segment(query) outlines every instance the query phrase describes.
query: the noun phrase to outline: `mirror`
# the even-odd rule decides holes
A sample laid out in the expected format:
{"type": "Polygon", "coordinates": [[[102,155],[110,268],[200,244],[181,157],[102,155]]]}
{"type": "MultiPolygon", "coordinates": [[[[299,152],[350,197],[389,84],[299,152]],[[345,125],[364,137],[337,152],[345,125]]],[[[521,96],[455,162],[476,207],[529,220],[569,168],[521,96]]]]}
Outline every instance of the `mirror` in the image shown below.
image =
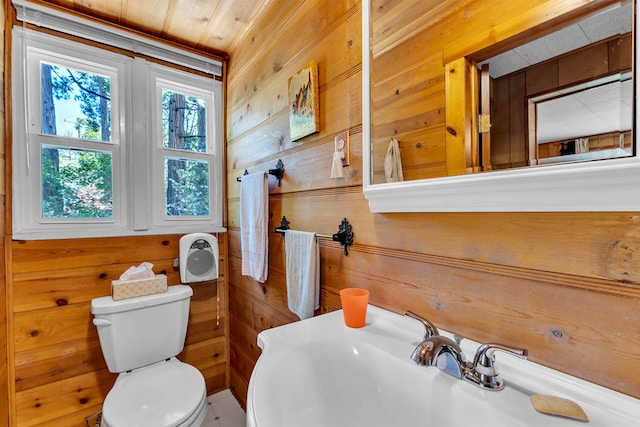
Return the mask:
{"type": "MultiPolygon", "coordinates": [[[[363,53],[363,93],[364,192],[373,212],[462,211],[513,211],[640,210],[640,197],[636,196],[640,173],[633,127],[634,88],[637,84],[632,67],[633,5],[631,1],[608,1],[573,9],[556,4],[536,8],[523,1],[514,1],[513,10],[521,9],[519,27],[511,24],[501,31],[497,26],[482,29],[484,17],[480,13],[467,18],[443,4],[413,4],[411,11],[399,6],[388,9],[377,0],[363,3],[363,53]],[[399,156],[404,181],[391,183],[385,168],[399,156]],[[402,30],[389,31],[401,21],[402,30]],[[475,31],[472,38],[464,31],[475,31]]],[[[493,2],[483,3],[489,11],[493,2]]]]}
{"type": "Polygon", "coordinates": [[[632,60],[632,3],[615,4],[579,19],[548,34],[477,63],[479,78],[479,114],[487,114],[488,129],[481,129],[479,145],[483,153],[489,153],[490,160],[482,159],[481,171],[573,161],[584,161],[631,156],[634,148],[631,136],[633,111],[632,60]],[[485,104],[491,105],[483,112],[485,104]]]}

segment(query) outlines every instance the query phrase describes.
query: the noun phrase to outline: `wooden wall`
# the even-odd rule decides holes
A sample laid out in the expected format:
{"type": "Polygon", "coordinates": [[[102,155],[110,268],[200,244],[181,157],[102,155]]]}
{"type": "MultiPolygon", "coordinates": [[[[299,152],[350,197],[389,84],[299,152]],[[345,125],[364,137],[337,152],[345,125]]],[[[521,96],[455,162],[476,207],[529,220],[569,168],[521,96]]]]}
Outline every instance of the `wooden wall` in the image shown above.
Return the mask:
{"type": "MultiPolygon", "coordinates": [[[[278,226],[281,215],[287,215],[292,228],[328,234],[335,232],[341,219],[346,216],[353,226],[355,244],[345,258],[337,243],[321,240],[322,285],[320,313],[340,308],[338,290],[356,285],[371,290],[371,303],[401,313],[409,308],[432,320],[435,325],[481,342],[495,341],[528,349],[531,360],[640,398],[640,215],[636,213],[443,213],[371,214],[361,188],[362,123],[361,118],[361,3],[356,0],[292,0],[272,6],[230,54],[227,117],[229,256],[230,381],[233,392],[244,402],[251,372],[260,352],[255,339],[261,330],[298,320],[287,308],[283,240],[278,234],[270,234],[269,278],[263,285],[241,275],[239,233],[239,184],[235,181],[245,168],[254,173],[271,168],[281,158],[286,170],[282,186],[270,182],[270,227],[278,226]],[[313,59],[319,64],[321,131],[292,144],[288,133],[287,79],[313,59]],[[351,163],[342,179],[329,179],[334,136],[344,130],[351,136],[351,163]]],[[[516,31],[525,23],[539,22],[559,14],[544,14],[545,7],[559,2],[482,0],[430,1],[403,1],[374,2],[374,15],[388,23],[381,34],[401,33],[405,37],[385,49],[386,65],[380,69],[390,75],[400,67],[413,71],[388,86],[397,103],[396,116],[374,117],[374,125],[406,126],[427,117],[429,123],[414,132],[416,150],[444,149],[444,58],[451,59],[516,31]],[[417,20],[431,31],[417,32],[410,24],[417,20]]],[[[561,2],[565,12],[584,2],[561,2]]]]}
{"type": "MultiPolygon", "coordinates": [[[[15,391],[14,426],[76,426],[81,425],[83,418],[100,410],[103,400],[117,376],[107,371],[90,311],[90,299],[110,294],[111,281],[132,265],[145,261],[154,263],[154,272],[167,274],[169,285],[180,283],[178,271],[171,266],[178,253],[179,235],[103,238],[42,241],[11,241],[9,249],[10,264],[9,279],[10,334],[12,338],[10,357],[15,391]]],[[[191,300],[190,316],[185,348],[178,358],[195,366],[204,374],[209,393],[227,388],[226,314],[226,234],[219,234],[219,240],[221,277],[216,281],[193,285],[194,295],[191,300]],[[217,320],[217,292],[220,292],[219,324],[217,320]]]]}

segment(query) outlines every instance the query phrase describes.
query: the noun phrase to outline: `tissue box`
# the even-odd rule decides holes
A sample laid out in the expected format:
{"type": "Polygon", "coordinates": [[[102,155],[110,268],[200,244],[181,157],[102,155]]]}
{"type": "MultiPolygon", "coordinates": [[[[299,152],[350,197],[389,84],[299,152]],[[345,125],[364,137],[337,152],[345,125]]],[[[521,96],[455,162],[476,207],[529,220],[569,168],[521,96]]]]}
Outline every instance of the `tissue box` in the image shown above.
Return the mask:
{"type": "Polygon", "coordinates": [[[112,298],[115,300],[119,300],[141,296],[167,292],[167,279],[165,274],[159,274],[153,278],[149,278],[125,281],[121,280],[116,280],[112,281],[112,298]]]}

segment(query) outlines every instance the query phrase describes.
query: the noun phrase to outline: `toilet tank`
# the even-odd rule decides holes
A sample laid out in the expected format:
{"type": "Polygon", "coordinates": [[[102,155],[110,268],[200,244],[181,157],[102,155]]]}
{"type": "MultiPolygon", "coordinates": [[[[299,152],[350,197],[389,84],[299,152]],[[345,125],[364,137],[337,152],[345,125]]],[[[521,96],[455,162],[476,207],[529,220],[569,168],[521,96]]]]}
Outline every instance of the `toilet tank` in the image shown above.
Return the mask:
{"type": "Polygon", "coordinates": [[[190,300],[193,290],[187,285],[168,286],[168,292],[115,301],[110,296],[94,299],[91,303],[91,311],[94,316],[93,324],[96,325],[103,354],[109,371],[115,373],[123,372],[144,366],[175,356],[181,352],[184,346],[188,321],[190,300]]]}

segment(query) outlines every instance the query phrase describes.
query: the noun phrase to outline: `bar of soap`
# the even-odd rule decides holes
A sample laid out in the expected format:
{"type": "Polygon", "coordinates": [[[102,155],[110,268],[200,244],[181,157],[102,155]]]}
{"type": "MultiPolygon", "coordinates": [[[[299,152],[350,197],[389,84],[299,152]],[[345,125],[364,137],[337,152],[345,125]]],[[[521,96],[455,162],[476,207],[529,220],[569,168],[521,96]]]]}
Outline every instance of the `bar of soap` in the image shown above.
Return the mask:
{"type": "Polygon", "coordinates": [[[588,417],[582,408],[576,403],[570,400],[554,396],[536,394],[531,396],[530,399],[535,409],[540,412],[547,414],[565,417],[587,422],[588,422],[588,417]]]}

